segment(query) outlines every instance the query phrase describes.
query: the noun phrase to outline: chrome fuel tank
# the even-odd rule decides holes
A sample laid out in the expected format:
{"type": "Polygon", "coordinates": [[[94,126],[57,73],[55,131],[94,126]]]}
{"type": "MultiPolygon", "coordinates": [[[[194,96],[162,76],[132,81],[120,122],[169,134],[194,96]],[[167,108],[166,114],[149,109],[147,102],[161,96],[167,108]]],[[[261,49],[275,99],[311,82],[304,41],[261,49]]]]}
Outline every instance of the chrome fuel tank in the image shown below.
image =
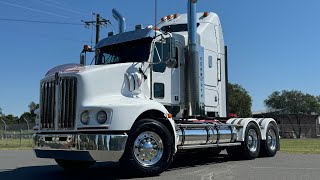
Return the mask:
{"type": "Polygon", "coordinates": [[[178,124],[178,130],[179,140],[178,145],[184,146],[189,145],[202,145],[213,144],[230,143],[235,142],[236,138],[236,133],[233,127],[233,126],[217,124],[178,124]]]}

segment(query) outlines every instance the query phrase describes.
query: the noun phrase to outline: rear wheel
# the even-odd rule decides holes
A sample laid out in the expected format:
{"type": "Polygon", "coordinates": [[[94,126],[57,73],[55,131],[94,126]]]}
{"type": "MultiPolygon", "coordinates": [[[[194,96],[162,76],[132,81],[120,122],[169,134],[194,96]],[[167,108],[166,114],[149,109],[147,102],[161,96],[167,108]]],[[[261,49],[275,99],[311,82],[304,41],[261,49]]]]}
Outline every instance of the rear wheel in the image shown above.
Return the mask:
{"type": "Polygon", "coordinates": [[[266,140],[262,141],[261,142],[261,149],[260,156],[265,157],[274,157],[276,154],[278,150],[280,145],[279,140],[279,136],[278,131],[276,127],[273,123],[270,123],[267,128],[266,135],[266,140]]]}
{"type": "Polygon", "coordinates": [[[255,124],[251,122],[251,123],[248,124],[246,128],[244,142],[242,142],[241,146],[233,147],[228,148],[227,151],[229,156],[233,159],[244,159],[249,160],[257,158],[259,156],[260,148],[260,141],[261,137],[259,127],[255,124]]]}
{"type": "Polygon", "coordinates": [[[64,170],[69,171],[83,170],[88,169],[96,163],[93,161],[77,161],[69,160],[55,159],[55,160],[59,166],[63,168],[64,170]]]}
{"type": "Polygon", "coordinates": [[[172,161],[172,158],[174,150],[174,145],[172,137],[168,129],[164,125],[157,121],[150,119],[144,119],[139,121],[133,126],[128,139],[123,157],[120,162],[123,165],[133,172],[139,172],[144,175],[156,175],[161,173],[166,170],[172,161]]]}

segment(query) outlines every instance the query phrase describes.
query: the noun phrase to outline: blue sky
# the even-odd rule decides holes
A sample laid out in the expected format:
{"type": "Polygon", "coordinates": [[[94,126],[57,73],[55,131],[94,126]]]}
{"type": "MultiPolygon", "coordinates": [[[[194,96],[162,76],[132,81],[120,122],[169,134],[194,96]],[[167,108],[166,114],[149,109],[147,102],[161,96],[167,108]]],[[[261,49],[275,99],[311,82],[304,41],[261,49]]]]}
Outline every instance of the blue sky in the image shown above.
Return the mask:
{"type": "MultiPolygon", "coordinates": [[[[234,0],[198,0],[198,11],[212,11],[217,13],[221,19],[226,43],[229,47],[229,82],[240,84],[249,92],[253,99],[253,111],[265,110],[263,101],[275,90],[287,90],[296,89],[319,96],[320,85],[317,78],[320,74],[320,45],[320,24],[318,19],[320,15],[319,7],[320,1],[314,0],[303,1],[299,0],[271,0],[267,1],[245,0],[238,1],[234,0]]],[[[23,112],[28,110],[28,104],[32,101],[39,102],[39,81],[49,69],[57,65],[67,63],[77,63],[83,44],[90,43],[91,35],[91,30],[79,25],[64,25],[0,21],[0,106],[5,114],[13,114],[19,116],[23,112]]],[[[129,29],[133,28],[135,24],[154,24],[154,0],[148,0],[86,0],[0,0],[0,18],[21,19],[29,20],[79,23],[83,20],[91,20],[91,12],[100,13],[105,19],[110,19],[116,27],[117,24],[111,15],[111,9],[116,8],[126,17],[129,29]]],[[[158,19],[169,14],[186,12],[186,0],[158,0],[158,19]]],[[[102,30],[102,38],[106,35],[108,31],[112,31],[114,27],[110,26],[102,30]]]]}

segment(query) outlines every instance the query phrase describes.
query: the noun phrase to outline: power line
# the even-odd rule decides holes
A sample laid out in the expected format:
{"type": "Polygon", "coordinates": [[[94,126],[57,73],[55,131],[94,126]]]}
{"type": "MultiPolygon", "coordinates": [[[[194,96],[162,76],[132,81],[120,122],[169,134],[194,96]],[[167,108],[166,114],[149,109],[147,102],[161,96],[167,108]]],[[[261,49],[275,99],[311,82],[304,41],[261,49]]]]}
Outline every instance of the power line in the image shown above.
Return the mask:
{"type": "Polygon", "coordinates": [[[89,28],[91,26],[95,25],[96,33],[96,45],[99,42],[100,38],[100,30],[101,26],[106,26],[109,22],[110,24],[110,21],[105,19],[100,16],[100,14],[91,13],[94,15],[96,15],[96,20],[94,21],[83,21],[82,19],[82,21],[85,25],[85,27],[89,28]]]}
{"type": "MultiPolygon", "coordinates": [[[[58,5],[66,6],[66,7],[70,8],[70,5],[66,4],[65,2],[63,3],[59,2],[55,0],[42,0],[44,1],[52,3],[58,5]]],[[[78,8],[74,7],[72,8],[76,8],[79,12],[82,11],[84,13],[88,13],[87,10],[85,10],[78,8]]]]}
{"type": "MultiPolygon", "coordinates": [[[[62,10],[73,13],[77,14],[84,15],[84,14],[78,11],[73,10],[69,8],[65,8],[57,5],[47,3],[40,1],[40,3],[45,5],[49,6],[62,10]]],[[[51,2],[50,0],[49,2],[51,2]]]]}
{"type": "Polygon", "coordinates": [[[109,20],[109,23],[115,32],[116,28],[109,20]]]}
{"type": "Polygon", "coordinates": [[[44,21],[32,20],[18,19],[4,18],[0,18],[0,21],[16,22],[21,22],[32,23],[47,24],[65,25],[79,25],[83,26],[83,24],[82,23],[78,23],[64,22],[48,21],[44,21]]]}
{"type": "Polygon", "coordinates": [[[24,6],[16,4],[6,2],[2,1],[0,1],[0,3],[11,6],[24,9],[36,12],[45,14],[54,16],[59,17],[65,18],[69,18],[69,17],[53,13],[50,12],[37,9],[24,6]]]}
{"type": "Polygon", "coordinates": [[[65,4],[55,1],[51,0],[43,0],[49,2],[56,4],[63,5],[65,4]]]}

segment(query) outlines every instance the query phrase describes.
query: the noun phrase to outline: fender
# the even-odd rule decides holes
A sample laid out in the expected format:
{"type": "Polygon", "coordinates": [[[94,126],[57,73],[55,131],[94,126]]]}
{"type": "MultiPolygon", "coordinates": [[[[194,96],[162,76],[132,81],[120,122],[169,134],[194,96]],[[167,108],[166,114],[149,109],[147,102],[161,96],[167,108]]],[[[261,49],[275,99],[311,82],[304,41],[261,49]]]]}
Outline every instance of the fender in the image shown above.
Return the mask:
{"type": "Polygon", "coordinates": [[[256,119],[256,120],[259,125],[261,130],[261,134],[262,140],[266,140],[267,128],[270,123],[274,123],[276,125],[277,129],[278,129],[278,128],[277,124],[275,120],[271,118],[258,118],[260,119],[256,119]]]}
{"type": "Polygon", "coordinates": [[[251,118],[232,118],[227,121],[227,124],[237,125],[238,126],[237,129],[238,130],[237,133],[237,141],[244,141],[245,134],[245,130],[248,124],[251,122],[255,123],[259,128],[260,130],[260,137],[262,137],[261,134],[261,129],[256,120],[257,119],[251,118]]]}
{"type": "Polygon", "coordinates": [[[259,128],[260,130],[260,134],[261,140],[266,140],[266,131],[269,124],[269,123],[273,123],[276,125],[277,125],[276,121],[274,119],[270,118],[233,118],[234,119],[230,119],[226,122],[229,124],[240,126],[238,129],[238,131],[237,136],[238,134],[237,140],[240,141],[244,141],[245,134],[245,130],[248,124],[251,122],[255,123],[259,128]]]}
{"type": "MultiPolygon", "coordinates": [[[[93,111],[102,110],[100,109],[108,110],[112,112],[111,122],[109,126],[108,130],[113,131],[129,131],[137,120],[140,115],[150,110],[155,110],[163,113],[163,119],[167,119],[170,123],[173,131],[173,137],[175,140],[175,144],[177,144],[178,138],[175,127],[175,124],[172,118],[166,118],[169,113],[165,107],[160,103],[156,101],[153,101],[149,99],[137,97],[133,97],[117,96],[108,96],[108,97],[96,99],[91,101],[91,103],[87,103],[82,105],[79,112],[86,110],[93,111]]],[[[80,123],[79,121],[79,125],[83,125],[80,123]]]]}

